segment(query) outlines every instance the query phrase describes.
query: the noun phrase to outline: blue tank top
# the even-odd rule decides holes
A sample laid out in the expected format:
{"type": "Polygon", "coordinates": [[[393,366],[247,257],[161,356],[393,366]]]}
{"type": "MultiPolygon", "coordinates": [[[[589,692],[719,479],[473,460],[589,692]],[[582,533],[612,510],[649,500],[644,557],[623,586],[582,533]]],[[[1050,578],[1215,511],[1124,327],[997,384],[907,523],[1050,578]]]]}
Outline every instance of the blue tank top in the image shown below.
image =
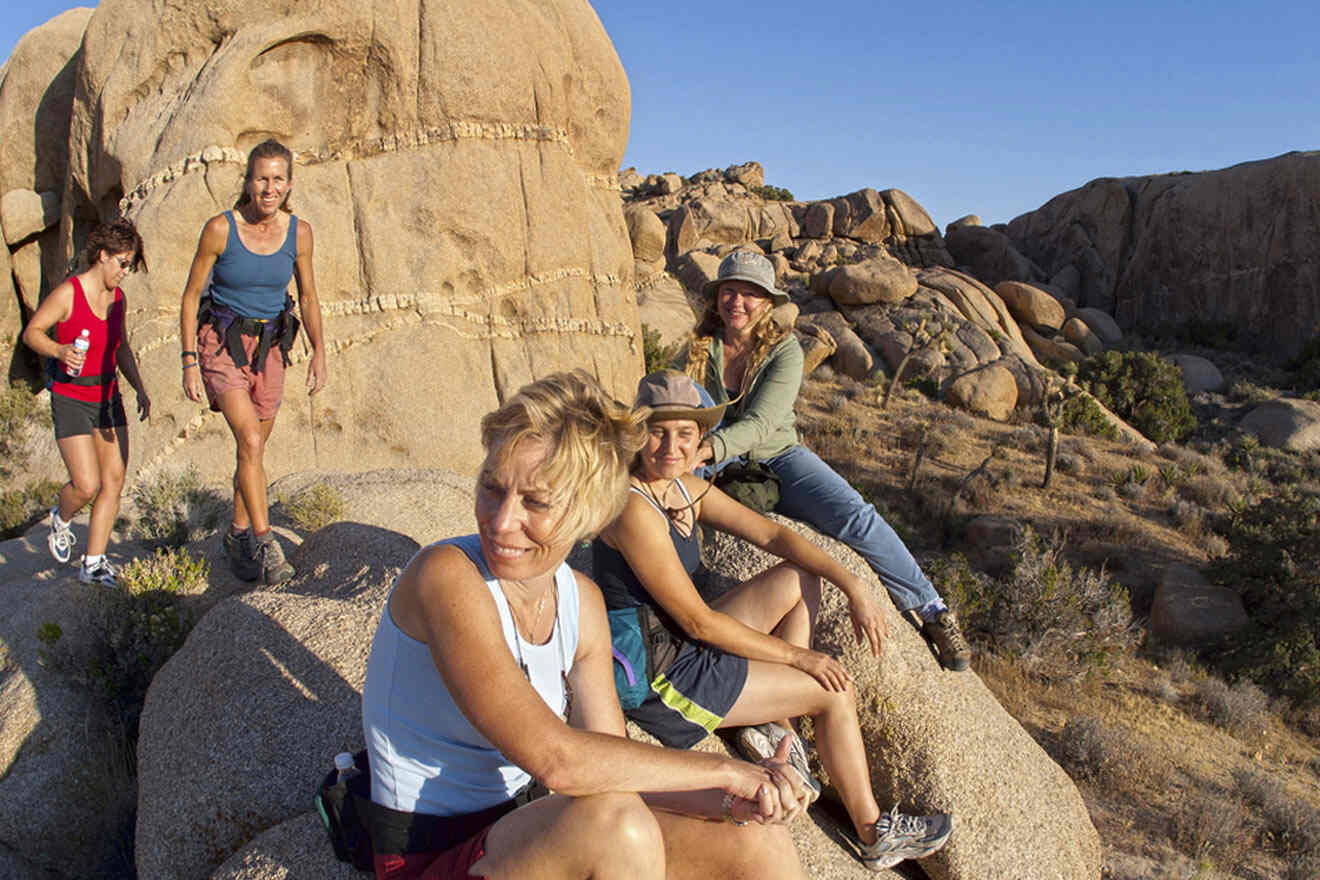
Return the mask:
{"type": "Polygon", "coordinates": [[[283,310],[297,255],[297,218],[291,214],[286,238],[278,251],[268,255],[256,254],[247,249],[239,237],[232,211],[224,211],[229,230],[226,246],[215,262],[211,275],[210,292],[213,301],[245,317],[268,319],[276,318],[283,310]]]}
{"type": "MultiPolygon", "coordinates": [[[[394,624],[387,603],[370,649],[362,702],[363,725],[369,756],[372,801],[399,811],[447,816],[480,811],[508,800],[531,780],[530,775],[509,761],[470,724],[449,693],[426,644],[411,638],[394,624]]],[[[457,546],[476,564],[497,607],[507,648],[514,658],[522,657],[532,686],[552,710],[562,715],[567,705],[563,678],[571,669],[578,645],[580,605],[576,577],[565,562],[554,572],[558,599],[554,631],[543,646],[526,643],[518,633],[500,584],[487,568],[476,534],[437,542],[457,546]]]]}

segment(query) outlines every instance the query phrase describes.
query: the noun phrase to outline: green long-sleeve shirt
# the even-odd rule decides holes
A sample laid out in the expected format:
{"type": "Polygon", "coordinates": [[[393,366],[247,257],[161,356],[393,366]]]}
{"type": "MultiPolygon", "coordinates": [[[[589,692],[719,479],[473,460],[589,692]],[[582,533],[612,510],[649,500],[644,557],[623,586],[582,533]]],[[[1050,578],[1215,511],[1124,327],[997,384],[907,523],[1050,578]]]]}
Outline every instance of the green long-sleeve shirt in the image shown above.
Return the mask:
{"type": "MultiPolygon", "coordinates": [[[[726,411],[724,426],[712,432],[714,450],[721,461],[745,455],[756,461],[770,458],[799,443],[793,407],[801,386],[804,358],[802,350],[792,332],[774,346],[756,369],[743,397],[726,411]]],[[[729,397],[723,383],[724,364],[722,340],[717,336],[712,339],[703,385],[716,403],[728,403],[729,397]]],[[[675,360],[675,369],[683,369],[686,359],[686,348],[675,360]]]]}

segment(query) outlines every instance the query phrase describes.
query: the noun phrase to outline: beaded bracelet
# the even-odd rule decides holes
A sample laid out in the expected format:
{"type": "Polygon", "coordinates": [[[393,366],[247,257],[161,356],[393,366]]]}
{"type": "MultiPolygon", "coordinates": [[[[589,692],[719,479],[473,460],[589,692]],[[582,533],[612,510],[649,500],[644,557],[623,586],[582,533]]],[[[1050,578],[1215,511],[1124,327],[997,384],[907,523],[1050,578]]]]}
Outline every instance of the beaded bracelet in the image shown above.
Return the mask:
{"type": "Polygon", "coordinates": [[[733,814],[732,808],[736,798],[732,792],[726,792],[723,797],[722,803],[723,817],[725,821],[736,826],[743,826],[747,824],[747,820],[738,821],[733,814]]]}

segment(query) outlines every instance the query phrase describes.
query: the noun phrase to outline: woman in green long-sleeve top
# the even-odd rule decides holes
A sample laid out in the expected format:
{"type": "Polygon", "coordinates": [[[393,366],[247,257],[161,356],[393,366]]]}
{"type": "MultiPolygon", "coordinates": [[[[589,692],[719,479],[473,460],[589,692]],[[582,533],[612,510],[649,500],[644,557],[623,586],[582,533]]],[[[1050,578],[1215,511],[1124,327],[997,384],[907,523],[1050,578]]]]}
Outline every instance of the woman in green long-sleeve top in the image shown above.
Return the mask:
{"type": "Polygon", "coordinates": [[[708,306],[674,365],[706,388],[716,404],[729,403],[723,423],[709,435],[698,453],[698,460],[715,466],[739,458],[762,463],[778,476],[780,498],[774,511],[806,523],[854,548],[877,574],[900,611],[915,611],[923,620],[923,632],[937,648],[942,665],[953,670],[967,669],[971,653],[955,618],[896,533],[861,495],[815,454],[799,443],[793,408],[802,380],[803,352],[789,328],[779,328],[771,318],[772,306],[788,302],[788,294],[776,288],[773,266],[763,255],[749,251],[734,251],[721,262],[717,278],[705,285],[708,306]]]}

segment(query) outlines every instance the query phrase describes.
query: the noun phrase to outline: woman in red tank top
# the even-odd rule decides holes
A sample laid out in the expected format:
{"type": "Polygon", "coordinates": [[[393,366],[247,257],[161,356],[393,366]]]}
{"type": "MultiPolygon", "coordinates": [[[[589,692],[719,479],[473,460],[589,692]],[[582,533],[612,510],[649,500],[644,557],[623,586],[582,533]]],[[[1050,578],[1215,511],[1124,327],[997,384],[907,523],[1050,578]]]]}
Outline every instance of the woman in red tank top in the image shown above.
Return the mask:
{"type": "Polygon", "coordinates": [[[74,538],[69,521],[92,500],[87,549],[79,575],[81,582],[116,587],[116,572],[105,555],[111,528],[118,512],[128,454],[127,424],[116,375],[121,371],[136,393],[139,418],[146,420],[151,404],[125,333],[126,300],[118,285],[129,272],[145,266],[142,239],[131,222],[122,218],[93,229],[83,255],[87,269],[61,283],[44,298],[23,332],[23,342],[39,355],[54,360],[50,386],[56,440],[70,477],[50,513],[48,542],[52,555],[61,563],[69,561],[74,538]]]}

